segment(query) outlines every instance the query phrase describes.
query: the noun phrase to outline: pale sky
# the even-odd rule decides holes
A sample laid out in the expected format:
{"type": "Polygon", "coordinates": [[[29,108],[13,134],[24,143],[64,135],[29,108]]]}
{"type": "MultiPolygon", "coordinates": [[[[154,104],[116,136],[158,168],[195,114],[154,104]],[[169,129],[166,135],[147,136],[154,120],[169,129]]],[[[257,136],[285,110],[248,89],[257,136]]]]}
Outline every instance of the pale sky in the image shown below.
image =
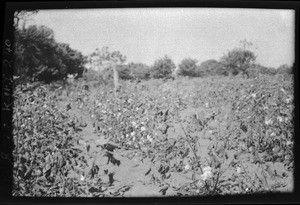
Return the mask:
{"type": "Polygon", "coordinates": [[[70,44],[71,48],[81,51],[85,56],[91,53],[97,48],[101,48],[108,45],[110,51],[119,50],[122,54],[127,56],[127,62],[145,63],[152,66],[153,62],[167,54],[174,61],[176,65],[185,58],[190,57],[198,60],[199,64],[204,61],[210,59],[214,59],[219,60],[222,55],[235,47],[239,46],[239,41],[246,39],[254,44],[254,50],[257,55],[257,62],[265,66],[278,68],[276,67],[286,63],[290,66],[294,61],[294,39],[295,31],[294,22],[295,14],[293,10],[257,9],[178,8],[141,8],[131,9],[126,8],[122,9],[91,9],[57,10],[40,10],[27,24],[45,25],[53,30],[57,41],[70,44]]]}

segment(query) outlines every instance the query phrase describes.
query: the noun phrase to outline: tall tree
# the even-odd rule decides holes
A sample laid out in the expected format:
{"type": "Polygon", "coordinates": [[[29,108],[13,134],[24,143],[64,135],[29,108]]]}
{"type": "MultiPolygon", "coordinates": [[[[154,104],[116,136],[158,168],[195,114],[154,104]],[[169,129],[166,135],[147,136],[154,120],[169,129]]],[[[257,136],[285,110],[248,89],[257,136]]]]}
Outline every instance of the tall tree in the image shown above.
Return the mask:
{"type": "Polygon", "coordinates": [[[112,69],[113,73],[114,83],[114,88],[115,92],[116,92],[120,91],[119,76],[118,66],[122,65],[126,60],[126,56],[123,55],[119,52],[121,51],[116,51],[110,52],[108,48],[109,47],[104,47],[100,50],[97,48],[88,58],[88,60],[92,67],[100,68],[107,68],[112,69]]]}
{"type": "Polygon", "coordinates": [[[31,25],[23,29],[16,28],[15,33],[15,54],[14,75],[21,77],[22,81],[40,81],[49,82],[55,80],[62,80],[66,78],[68,74],[76,74],[80,77],[84,69],[85,57],[79,52],[70,48],[68,44],[57,43],[55,39],[53,30],[44,26],[31,25]]]}
{"type": "Polygon", "coordinates": [[[247,76],[248,78],[249,76],[248,69],[252,67],[255,63],[256,57],[253,51],[246,47],[252,46],[252,43],[248,42],[245,40],[240,42],[241,44],[240,46],[229,51],[228,52],[228,53],[221,57],[220,61],[226,68],[228,72],[234,75],[236,75],[241,72],[242,74],[247,76]]]}

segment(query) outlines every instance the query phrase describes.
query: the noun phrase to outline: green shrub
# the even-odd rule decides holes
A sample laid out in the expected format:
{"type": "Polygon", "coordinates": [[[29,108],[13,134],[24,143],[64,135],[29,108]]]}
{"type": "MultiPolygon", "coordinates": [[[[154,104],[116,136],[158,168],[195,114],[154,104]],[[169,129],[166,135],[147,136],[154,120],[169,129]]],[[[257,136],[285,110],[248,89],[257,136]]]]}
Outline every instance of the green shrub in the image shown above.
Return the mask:
{"type": "Polygon", "coordinates": [[[209,59],[211,60],[207,60],[201,63],[199,67],[198,65],[196,69],[197,76],[202,76],[200,77],[207,76],[216,76],[221,75],[219,76],[224,76],[228,75],[228,73],[223,65],[217,61],[213,59],[209,59]]]}
{"type": "Polygon", "coordinates": [[[131,71],[128,65],[123,65],[118,67],[119,75],[120,79],[125,80],[129,80],[133,79],[133,77],[131,73],[131,71]]]}
{"type": "Polygon", "coordinates": [[[189,58],[184,58],[186,59],[183,59],[179,65],[178,75],[186,76],[190,76],[193,77],[197,75],[196,71],[197,65],[196,67],[197,60],[189,58]]]}
{"type": "Polygon", "coordinates": [[[164,56],[166,57],[160,59],[156,61],[152,67],[150,76],[152,77],[150,78],[157,78],[155,79],[164,78],[171,78],[172,76],[172,74],[176,67],[173,61],[167,56],[164,56]]]}
{"type": "Polygon", "coordinates": [[[293,72],[293,68],[294,64],[293,66],[289,66],[286,64],[282,64],[284,65],[280,65],[277,69],[277,73],[282,74],[292,74],[293,72]]]}
{"type": "Polygon", "coordinates": [[[150,77],[150,67],[145,64],[141,63],[132,63],[128,64],[128,67],[131,72],[132,77],[137,80],[145,79],[149,79],[150,77]]]}
{"type": "Polygon", "coordinates": [[[234,49],[230,51],[222,57],[220,61],[225,67],[230,74],[235,75],[242,73],[243,75],[247,75],[248,78],[249,76],[249,75],[247,71],[255,61],[256,57],[254,53],[252,51],[242,48],[234,48],[234,49]]]}

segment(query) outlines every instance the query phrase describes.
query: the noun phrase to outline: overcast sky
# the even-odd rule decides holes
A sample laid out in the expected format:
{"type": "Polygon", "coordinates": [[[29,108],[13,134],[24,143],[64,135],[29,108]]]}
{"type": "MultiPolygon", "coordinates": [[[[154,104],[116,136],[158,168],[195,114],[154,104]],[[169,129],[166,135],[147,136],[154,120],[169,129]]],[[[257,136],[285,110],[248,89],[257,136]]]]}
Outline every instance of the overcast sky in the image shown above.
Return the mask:
{"type": "Polygon", "coordinates": [[[254,44],[255,51],[258,57],[257,62],[265,66],[277,67],[284,63],[291,64],[294,62],[294,10],[250,9],[225,9],[191,8],[177,8],[129,9],[99,9],[55,10],[41,10],[31,19],[30,24],[44,25],[52,29],[55,35],[55,39],[59,42],[69,43],[71,47],[80,51],[85,55],[92,53],[97,47],[101,48],[108,45],[110,51],[118,50],[123,54],[127,56],[127,62],[140,62],[152,65],[154,61],[162,57],[167,53],[177,65],[183,59],[187,57],[197,59],[200,63],[209,59],[214,59],[219,60],[222,55],[228,51],[239,45],[239,41],[246,39],[254,44]]]}

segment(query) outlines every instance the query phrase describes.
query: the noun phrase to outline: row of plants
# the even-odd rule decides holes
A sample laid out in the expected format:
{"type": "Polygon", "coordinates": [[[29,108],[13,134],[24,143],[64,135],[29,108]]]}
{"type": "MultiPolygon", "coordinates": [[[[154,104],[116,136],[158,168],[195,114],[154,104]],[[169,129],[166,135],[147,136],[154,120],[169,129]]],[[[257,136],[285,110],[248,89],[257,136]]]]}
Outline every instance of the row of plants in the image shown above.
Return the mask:
{"type": "Polygon", "coordinates": [[[81,128],[86,126],[86,122],[71,117],[67,112],[69,106],[75,106],[89,114],[94,124],[95,131],[108,138],[126,150],[134,150],[141,158],[152,158],[153,169],[145,174],[150,176],[152,181],[162,187],[162,194],[167,194],[168,189],[176,190],[178,195],[189,195],[247,193],[267,191],[278,191],[285,187],[284,180],[292,175],[294,158],[293,153],[293,93],[292,84],[288,82],[277,82],[270,78],[244,81],[227,80],[225,84],[217,78],[208,78],[205,82],[181,80],[167,82],[149,81],[137,86],[127,82],[125,91],[115,96],[110,87],[104,87],[95,95],[78,85],[66,87],[72,105],[68,104],[65,110],[58,109],[58,101],[66,97],[61,93],[61,98],[53,92],[51,86],[29,84],[17,86],[14,93],[14,130],[13,134],[15,143],[14,156],[14,196],[104,196],[105,183],[98,174],[100,166],[90,160],[90,153],[81,150],[77,147],[81,128]],[[180,173],[191,177],[192,181],[181,186],[176,186],[169,181],[171,176],[180,173]],[[210,141],[209,145],[201,145],[206,135],[210,141]],[[190,115],[183,114],[189,109],[194,109],[190,115]],[[274,165],[283,167],[279,170],[274,169],[274,165]],[[258,172],[250,172],[255,168],[258,172]],[[200,84],[203,90],[199,91],[200,84]]]}
{"type": "MultiPolygon", "coordinates": [[[[62,196],[72,197],[88,196],[91,194],[90,189],[93,186],[101,187],[104,183],[100,180],[94,181],[89,181],[89,179],[94,177],[95,167],[88,163],[89,154],[78,148],[80,132],[85,125],[81,119],[77,119],[69,115],[66,109],[60,109],[58,105],[61,99],[60,98],[63,93],[53,91],[53,85],[33,84],[27,84],[20,84],[15,87],[14,92],[13,134],[15,147],[13,151],[14,162],[13,173],[13,196],[49,196],[47,197],[62,196]]],[[[60,89],[56,87],[56,91],[60,89]]]]}
{"type": "MultiPolygon", "coordinates": [[[[286,176],[286,172],[273,182],[270,178],[265,177],[266,169],[270,167],[269,162],[276,163],[283,163],[288,172],[293,171],[293,154],[292,149],[293,145],[292,114],[293,109],[292,100],[292,84],[285,82],[277,82],[271,78],[251,80],[231,81],[226,82],[226,86],[217,78],[207,80],[207,85],[194,81],[192,89],[185,93],[186,88],[190,89],[189,82],[185,80],[156,84],[148,82],[137,87],[130,84],[126,86],[128,90],[116,95],[108,91],[102,92],[85,102],[84,111],[90,113],[97,132],[109,137],[116,143],[127,149],[140,150],[141,157],[153,158],[153,163],[157,165],[160,175],[151,175],[164,186],[168,186],[166,180],[171,172],[191,171],[209,180],[201,180],[195,178],[195,182],[190,184],[189,191],[193,190],[195,194],[201,194],[267,191],[271,190],[276,191],[279,185],[286,176]],[[208,150],[207,160],[197,158],[197,141],[208,133],[212,135],[213,143],[208,150]],[[243,169],[243,160],[238,157],[241,155],[253,159],[250,164],[259,164],[262,174],[249,177],[243,169]],[[207,108],[200,114],[196,115],[197,123],[192,123],[180,116],[180,112],[190,108],[196,108],[201,106],[207,108]],[[178,139],[170,138],[170,130],[178,125],[182,128],[183,134],[173,133],[178,139]],[[227,103],[231,111],[227,113],[223,109],[227,103]],[[228,181],[233,177],[238,179],[228,186],[228,181]],[[203,90],[199,91],[199,83],[203,90]],[[238,171],[231,173],[233,169],[238,171]],[[265,184],[273,184],[271,187],[265,184]],[[195,185],[197,180],[199,186],[195,185]],[[256,185],[254,181],[260,182],[256,185]]],[[[183,193],[184,189],[176,188],[183,193]]]]}

